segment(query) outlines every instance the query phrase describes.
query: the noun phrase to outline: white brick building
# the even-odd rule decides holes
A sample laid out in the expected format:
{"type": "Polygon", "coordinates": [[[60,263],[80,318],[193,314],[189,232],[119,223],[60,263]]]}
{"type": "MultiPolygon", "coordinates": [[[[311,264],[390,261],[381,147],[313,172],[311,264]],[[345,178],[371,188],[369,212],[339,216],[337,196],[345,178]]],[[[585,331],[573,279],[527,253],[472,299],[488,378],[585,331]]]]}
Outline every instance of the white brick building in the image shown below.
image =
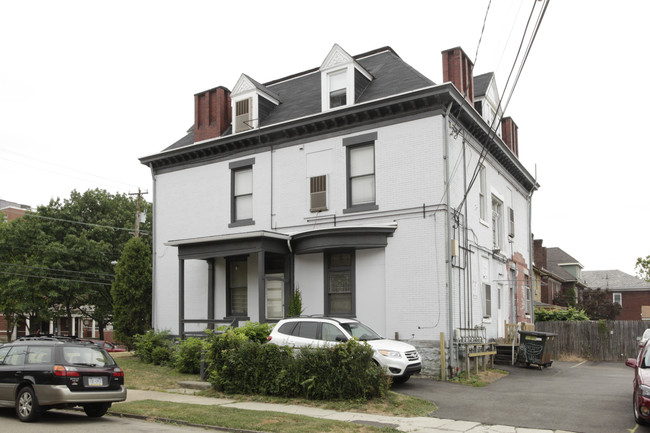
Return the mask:
{"type": "Polygon", "coordinates": [[[485,112],[490,94],[496,94],[493,79],[473,81],[471,63],[460,48],[443,52],[444,84],[437,85],[410,67],[389,47],[352,57],[335,44],[320,67],[263,85],[243,74],[230,92],[223,86],[195,95],[195,124],[185,137],[160,153],[140,159],[152,169],[154,181],[154,328],[180,334],[201,330],[214,320],[274,321],[284,316],[291,291],[300,288],[306,313],[356,317],[387,337],[408,340],[429,355],[423,369],[433,372],[442,331],[448,343],[455,329],[484,326],[489,339],[504,335],[504,323],[527,320],[532,302],[527,289],[531,262],[530,197],[538,185],[518,160],[516,127],[510,118],[493,131],[473,105],[485,112]],[[470,189],[476,166],[481,167],[470,189]]]}

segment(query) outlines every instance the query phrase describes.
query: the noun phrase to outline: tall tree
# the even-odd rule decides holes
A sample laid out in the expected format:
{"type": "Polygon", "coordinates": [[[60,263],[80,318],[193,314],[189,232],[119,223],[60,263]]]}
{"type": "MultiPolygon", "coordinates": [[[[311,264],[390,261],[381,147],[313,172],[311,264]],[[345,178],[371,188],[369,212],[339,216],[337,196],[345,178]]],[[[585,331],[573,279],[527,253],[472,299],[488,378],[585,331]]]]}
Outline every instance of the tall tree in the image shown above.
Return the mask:
{"type": "Polygon", "coordinates": [[[151,249],[148,244],[140,237],[134,237],[127,242],[119,262],[116,266],[115,275],[115,280],[112,287],[112,291],[114,306],[114,329],[116,339],[129,347],[133,347],[133,335],[142,334],[151,328],[152,294],[151,249]]]}
{"type": "MultiPolygon", "coordinates": [[[[0,279],[0,308],[8,308],[11,303],[33,293],[37,295],[34,302],[39,301],[46,306],[45,312],[34,310],[33,314],[67,316],[70,324],[73,312],[79,312],[95,320],[99,326],[101,339],[105,326],[112,321],[113,304],[110,290],[115,266],[127,241],[132,238],[136,211],[136,200],[125,194],[113,195],[103,190],[95,189],[80,193],[73,190],[69,199],[52,199],[48,205],[39,207],[37,211],[11,223],[6,234],[0,238],[0,272],[0,276],[11,279],[4,284],[0,279]],[[23,266],[24,273],[7,275],[7,262],[14,266],[23,266]]],[[[15,307],[19,311],[29,311],[27,301],[22,301],[15,307]]],[[[143,202],[140,207],[146,212],[152,207],[149,203],[143,202]]],[[[143,233],[150,231],[150,222],[142,225],[143,233]]]]}

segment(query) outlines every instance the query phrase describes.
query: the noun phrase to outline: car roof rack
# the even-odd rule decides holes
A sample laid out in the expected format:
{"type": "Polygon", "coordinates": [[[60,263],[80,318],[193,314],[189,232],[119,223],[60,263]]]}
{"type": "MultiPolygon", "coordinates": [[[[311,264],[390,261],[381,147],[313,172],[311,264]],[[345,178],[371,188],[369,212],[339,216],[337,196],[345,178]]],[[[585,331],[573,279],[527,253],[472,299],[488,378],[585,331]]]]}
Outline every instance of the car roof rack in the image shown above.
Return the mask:
{"type": "Polygon", "coordinates": [[[68,341],[83,342],[88,342],[93,343],[89,341],[91,340],[84,339],[77,336],[72,336],[53,334],[28,334],[30,335],[21,336],[14,341],[28,341],[33,340],[56,341],[64,342],[68,341]]]}

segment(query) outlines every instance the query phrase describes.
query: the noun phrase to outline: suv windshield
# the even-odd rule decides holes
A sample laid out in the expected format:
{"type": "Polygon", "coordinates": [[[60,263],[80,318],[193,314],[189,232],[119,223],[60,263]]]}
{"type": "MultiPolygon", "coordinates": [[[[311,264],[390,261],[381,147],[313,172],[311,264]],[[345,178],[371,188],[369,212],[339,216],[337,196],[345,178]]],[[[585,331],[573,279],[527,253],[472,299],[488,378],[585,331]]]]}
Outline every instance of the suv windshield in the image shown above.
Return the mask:
{"type": "Polygon", "coordinates": [[[114,366],[115,364],[114,360],[105,354],[100,348],[88,346],[87,347],[77,346],[65,346],[63,349],[63,356],[66,363],[72,365],[80,365],[96,367],[114,366]]]}
{"type": "Polygon", "coordinates": [[[344,329],[351,335],[356,338],[362,341],[375,340],[381,339],[383,338],[371,329],[364,325],[358,322],[351,322],[349,323],[341,323],[340,326],[344,329]]]}

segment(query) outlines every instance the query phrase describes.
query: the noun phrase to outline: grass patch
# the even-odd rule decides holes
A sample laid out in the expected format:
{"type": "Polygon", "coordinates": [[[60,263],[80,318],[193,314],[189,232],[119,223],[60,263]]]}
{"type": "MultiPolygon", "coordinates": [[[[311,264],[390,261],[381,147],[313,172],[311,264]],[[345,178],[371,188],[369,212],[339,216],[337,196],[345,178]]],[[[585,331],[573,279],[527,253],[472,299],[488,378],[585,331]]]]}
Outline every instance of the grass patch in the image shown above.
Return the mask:
{"type": "Polygon", "coordinates": [[[170,367],[143,363],[132,353],[124,352],[114,357],[119,366],[125,371],[125,384],[128,389],[132,389],[158,391],[162,391],[179,388],[178,381],[199,381],[201,376],[193,374],[183,374],[170,367]]]}
{"type": "Polygon", "coordinates": [[[467,374],[467,372],[463,372],[458,376],[449,380],[452,382],[459,383],[465,385],[477,387],[483,387],[487,385],[508,375],[509,374],[507,371],[498,369],[488,369],[485,371],[479,371],[479,374],[467,374]]]}
{"type": "Polygon", "coordinates": [[[435,403],[390,391],[384,399],[361,400],[314,400],[296,399],[257,395],[239,395],[225,394],[212,389],[200,392],[200,395],[218,398],[226,398],[241,401],[246,401],[279,404],[297,405],[344,412],[352,412],[385,415],[390,416],[411,417],[428,416],[437,410],[435,403]]]}
{"type": "Polygon", "coordinates": [[[115,403],[109,411],[152,417],[156,417],[187,422],[194,424],[216,426],[227,428],[287,433],[322,433],[330,432],[353,433],[395,433],[399,431],[388,427],[380,428],[352,423],[320,419],[297,415],[268,412],[245,410],[215,406],[204,406],[147,400],[128,403],[115,403]]]}

